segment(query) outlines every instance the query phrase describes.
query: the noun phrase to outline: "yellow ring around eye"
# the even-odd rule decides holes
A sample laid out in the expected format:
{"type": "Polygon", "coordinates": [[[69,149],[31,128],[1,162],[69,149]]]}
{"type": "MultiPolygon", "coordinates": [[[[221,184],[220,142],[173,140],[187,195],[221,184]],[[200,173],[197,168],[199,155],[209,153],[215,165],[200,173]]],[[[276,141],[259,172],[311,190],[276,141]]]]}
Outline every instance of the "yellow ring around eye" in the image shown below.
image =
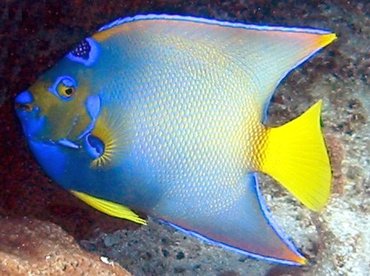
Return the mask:
{"type": "Polygon", "coordinates": [[[65,98],[69,98],[74,95],[76,88],[73,86],[67,86],[61,82],[61,83],[58,84],[57,88],[57,92],[61,97],[65,98]]]}

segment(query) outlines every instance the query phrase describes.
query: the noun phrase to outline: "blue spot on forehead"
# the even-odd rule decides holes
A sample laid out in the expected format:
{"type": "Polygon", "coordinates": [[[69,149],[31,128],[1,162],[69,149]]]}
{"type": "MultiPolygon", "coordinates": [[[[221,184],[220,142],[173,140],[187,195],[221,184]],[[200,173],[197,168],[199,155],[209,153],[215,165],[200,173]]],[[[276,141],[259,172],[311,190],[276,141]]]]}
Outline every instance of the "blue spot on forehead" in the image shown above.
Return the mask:
{"type": "Polygon", "coordinates": [[[83,40],[75,47],[76,48],[67,54],[67,59],[68,58],[73,61],[76,62],[80,63],[86,66],[90,66],[91,65],[96,61],[98,54],[98,47],[96,41],[95,41],[91,38],[87,38],[83,40]]]}
{"type": "Polygon", "coordinates": [[[71,51],[71,54],[77,57],[80,57],[84,59],[88,59],[89,58],[90,50],[91,52],[91,47],[88,41],[84,39],[82,42],[79,43],[75,49],[71,51]]]}

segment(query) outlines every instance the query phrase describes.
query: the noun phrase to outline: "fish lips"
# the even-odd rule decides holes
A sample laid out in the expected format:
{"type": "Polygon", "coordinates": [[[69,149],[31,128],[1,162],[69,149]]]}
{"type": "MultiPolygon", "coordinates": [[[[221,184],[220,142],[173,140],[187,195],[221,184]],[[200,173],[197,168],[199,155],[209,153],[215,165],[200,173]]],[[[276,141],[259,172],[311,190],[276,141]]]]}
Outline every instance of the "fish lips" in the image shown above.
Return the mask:
{"type": "Polygon", "coordinates": [[[20,105],[16,104],[16,113],[20,121],[24,132],[27,138],[30,138],[34,136],[44,127],[46,118],[44,118],[46,117],[41,115],[39,107],[32,105],[20,105]]]}
{"type": "Polygon", "coordinates": [[[37,136],[41,131],[45,125],[46,118],[41,113],[40,107],[35,104],[33,94],[27,90],[17,95],[15,99],[15,105],[14,105],[16,113],[22,125],[23,131],[28,139],[37,136]]]}

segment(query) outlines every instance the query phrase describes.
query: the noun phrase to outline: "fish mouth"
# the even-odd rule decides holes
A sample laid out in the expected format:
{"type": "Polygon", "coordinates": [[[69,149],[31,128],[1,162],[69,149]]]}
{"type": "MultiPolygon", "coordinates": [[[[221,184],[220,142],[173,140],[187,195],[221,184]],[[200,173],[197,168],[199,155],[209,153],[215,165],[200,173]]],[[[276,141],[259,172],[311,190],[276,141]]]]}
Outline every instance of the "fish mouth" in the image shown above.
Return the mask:
{"type": "Polygon", "coordinates": [[[22,122],[26,122],[39,116],[39,112],[40,110],[38,106],[34,104],[34,98],[31,92],[30,92],[26,90],[17,95],[15,99],[14,106],[16,112],[18,116],[22,122]]]}
{"type": "Polygon", "coordinates": [[[40,115],[40,108],[37,106],[33,104],[29,103],[16,103],[15,106],[16,113],[20,121],[22,126],[23,132],[28,139],[33,139],[37,134],[43,127],[45,123],[45,116],[40,115]]]}
{"type": "Polygon", "coordinates": [[[42,115],[40,111],[40,107],[37,105],[35,103],[33,94],[30,91],[26,90],[17,95],[15,99],[14,106],[16,113],[18,117],[21,122],[22,128],[25,135],[29,140],[33,139],[42,128],[45,124],[45,116],[42,115]]]}
{"type": "Polygon", "coordinates": [[[31,112],[33,109],[33,105],[29,103],[23,103],[25,104],[19,103],[15,103],[15,108],[17,112],[31,112]]]}
{"type": "Polygon", "coordinates": [[[17,95],[17,96],[15,99],[15,108],[17,112],[28,112],[32,111],[32,108],[34,100],[32,93],[26,90],[17,95]]]}

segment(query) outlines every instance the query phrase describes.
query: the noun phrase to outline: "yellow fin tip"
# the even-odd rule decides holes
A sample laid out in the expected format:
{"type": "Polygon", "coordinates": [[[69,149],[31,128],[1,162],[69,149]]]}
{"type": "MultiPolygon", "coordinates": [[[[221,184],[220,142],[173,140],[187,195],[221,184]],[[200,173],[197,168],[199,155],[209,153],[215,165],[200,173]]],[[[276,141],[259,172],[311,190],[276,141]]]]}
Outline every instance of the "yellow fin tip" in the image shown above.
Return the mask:
{"type": "Polygon", "coordinates": [[[324,47],[328,45],[334,41],[334,40],[338,38],[337,37],[335,33],[328,33],[330,34],[325,34],[320,36],[319,43],[320,47],[324,47]]]}
{"type": "Polygon", "coordinates": [[[94,197],[85,193],[80,192],[73,190],[69,190],[72,194],[84,202],[88,205],[96,209],[101,212],[111,216],[128,220],[140,224],[145,225],[147,224],[146,220],[141,218],[129,208],[125,206],[118,203],[113,202],[99,198],[94,197]]]}

